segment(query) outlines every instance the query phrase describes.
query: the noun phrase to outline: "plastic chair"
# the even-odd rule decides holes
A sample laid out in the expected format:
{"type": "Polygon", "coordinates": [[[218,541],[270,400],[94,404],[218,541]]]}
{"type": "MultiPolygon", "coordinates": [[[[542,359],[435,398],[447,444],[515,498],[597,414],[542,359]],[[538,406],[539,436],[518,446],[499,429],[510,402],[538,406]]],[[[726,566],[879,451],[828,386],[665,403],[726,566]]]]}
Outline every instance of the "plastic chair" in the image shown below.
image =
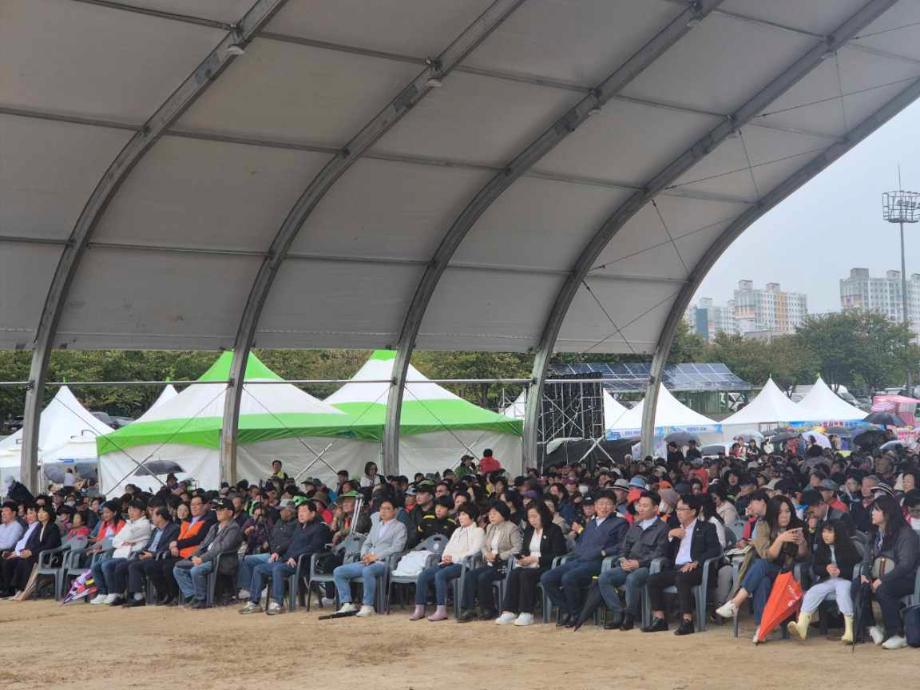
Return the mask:
{"type": "MultiPolygon", "coordinates": [[[[292,612],[296,609],[301,582],[304,576],[304,566],[307,565],[307,572],[309,572],[309,567],[313,554],[303,554],[298,557],[294,573],[289,576],[287,580],[288,592],[288,610],[292,612]]],[[[307,598],[309,598],[309,589],[307,592],[307,598]]]]}
{"type": "MultiPolygon", "coordinates": [[[[549,623],[551,618],[553,606],[552,601],[547,594],[541,582],[537,586],[542,594],[542,617],[543,623],[549,623]]],[[[551,569],[563,564],[570,558],[570,554],[555,557],[552,563],[551,569]]]]}
{"type": "Polygon", "coordinates": [[[461,604],[465,587],[464,581],[466,573],[470,570],[482,565],[483,561],[481,553],[475,553],[464,558],[461,562],[461,571],[459,576],[451,582],[453,592],[454,604],[454,612],[455,618],[459,618],[460,614],[461,604]]]}
{"type": "Polygon", "coordinates": [[[232,559],[233,563],[237,566],[234,570],[233,575],[235,576],[236,569],[238,568],[238,555],[236,552],[218,554],[214,561],[214,566],[211,572],[207,576],[207,592],[206,603],[208,607],[212,607],[214,603],[217,581],[222,574],[220,570],[221,563],[226,559],[232,559]]]}
{"type": "MultiPolygon", "coordinates": [[[[703,632],[706,628],[706,612],[708,597],[711,566],[722,559],[722,555],[718,556],[708,559],[701,564],[702,572],[702,579],[701,584],[693,587],[691,591],[695,600],[695,607],[694,624],[696,632],[703,632]]],[[[650,599],[646,587],[643,592],[643,606],[642,619],[644,627],[651,623],[651,608],[650,599]]],[[[654,559],[650,567],[650,575],[661,572],[665,559],[654,559]]],[[[677,586],[670,586],[662,591],[666,594],[678,594],[677,586]]]]}
{"type": "MultiPolygon", "coordinates": [[[[342,542],[331,548],[330,552],[343,555],[343,564],[356,561],[360,556],[360,550],[366,536],[354,533],[350,533],[342,542]]],[[[306,598],[306,609],[309,613],[311,606],[311,594],[315,587],[321,592],[320,586],[333,582],[333,574],[316,572],[317,558],[311,558],[310,562],[306,598]]],[[[323,604],[320,600],[320,609],[323,604]]]]}
{"type": "Polygon", "coordinates": [[[37,567],[37,573],[39,576],[44,575],[51,575],[54,579],[54,595],[56,601],[62,599],[62,593],[64,577],[64,571],[63,556],[59,565],[52,565],[58,556],[69,552],[71,548],[71,544],[66,544],[55,548],[42,551],[38,554],[37,567]]]}
{"type": "MultiPolygon", "coordinates": [[[[448,538],[443,535],[432,535],[414,547],[411,551],[428,551],[432,553],[426,561],[425,568],[429,567],[439,562],[442,553],[448,542],[448,538]]],[[[390,603],[394,585],[415,585],[417,580],[417,576],[394,576],[392,571],[395,569],[395,563],[393,568],[391,568],[387,580],[387,584],[385,604],[385,612],[390,613],[390,603]]]]}

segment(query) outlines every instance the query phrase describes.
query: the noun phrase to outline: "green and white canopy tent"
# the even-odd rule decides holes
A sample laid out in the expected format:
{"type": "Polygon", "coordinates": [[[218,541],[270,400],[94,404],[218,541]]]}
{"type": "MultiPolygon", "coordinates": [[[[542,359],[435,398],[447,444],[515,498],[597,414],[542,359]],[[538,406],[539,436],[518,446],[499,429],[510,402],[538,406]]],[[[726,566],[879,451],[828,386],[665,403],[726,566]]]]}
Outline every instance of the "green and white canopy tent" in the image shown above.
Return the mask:
{"type": "MultiPolygon", "coordinates": [[[[220,481],[220,441],[224,400],[232,353],[225,351],[198,380],[171,399],[160,401],[132,424],[97,439],[101,488],[106,493],[117,493],[128,483],[155,490],[170,471],[181,479],[193,478],[203,487],[216,489],[220,481]]],[[[241,404],[238,457],[238,475],[251,481],[269,476],[272,459],[282,460],[288,473],[293,475],[306,469],[312,462],[318,465],[316,474],[333,480],[337,468],[357,472],[359,459],[351,466],[347,457],[324,455],[322,450],[349,425],[347,415],[290,384],[268,368],[254,355],[249,355],[241,404]],[[329,465],[316,460],[321,456],[329,465]]]]}
{"type": "MultiPolygon", "coordinates": [[[[401,473],[411,477],[415,472],[430,473],[456,467],[461,455],[468,453],[479,456],[484,449],[491,448],[504,467],[514,475],[522,473],[521,438],[522,422],[474,405],[433,382],[410,365],[401,413],[399,466],[401,473]]],[[[389,350],[377,350],[348,383],[324,401],[348,414],[354,429],[362,433],[351,435],[351,440],[338,442],[335,446],[349,446],[368,460],[378,459],[381,452],[387,399],[396,352],[389,350]]]]}

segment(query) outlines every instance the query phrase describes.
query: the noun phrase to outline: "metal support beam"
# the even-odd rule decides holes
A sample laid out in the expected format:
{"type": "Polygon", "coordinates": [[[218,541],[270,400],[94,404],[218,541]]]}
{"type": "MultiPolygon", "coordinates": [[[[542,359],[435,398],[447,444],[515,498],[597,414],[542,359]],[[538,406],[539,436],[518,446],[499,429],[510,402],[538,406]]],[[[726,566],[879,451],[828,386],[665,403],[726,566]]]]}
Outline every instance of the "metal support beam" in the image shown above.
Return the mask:
{"type": "Polygon", "coordinates": [[[654,416],[649,410],[654,410],[657,403],[658,388],[656,384],[660,379],[674,340],[678,325],[693,296],[710,270],[729,246],[754,222],[871,134],[906,107],[920,97],[920,78],[849,132],[844,140],[829,147],[826,151],[814,158],[762,198],[758,207],[747,210],[728,226],[708,248],[692,271],[687,282],[672,305],[661,332],[650,371],[650,383],[646,394],[643,412],[642,442],[644,454],[652,451],[654,416]]]}
{"type": "Polygon", "coordinates": [[[162,135],[219,76],[236,56],[228,50],[234,44],[247,43],[274,15],[287,0],[258,0],[240,21],[235,32],[230,32],[166,100],[128,142],[109,166],[90,196],[79,217],[63,251],[48,291],[35,336],[24,414],[21,476],[23,483],[33,490],[37,489],[37,471],[38,435],[46,372],[58,325],[69,290],[80,264],[81,259],[94,231],[108,206],[131,171],[162,135]]]}
{"type": "MultiPolygon", "coordinates": [[[[267,255],[258,272],[242,314],[235,341],[228,391],[225,400],[221,441],[221,477],[231,482],[236,482],[237,435],[241,397],[246,365],[260,316],[277,274],[299,231],[321,200],[343,174],[428,93],[441,85],[440,81],[453,70],[513,12],[522,4],[525,0],[496,0],[437,57],[428,60],[427,67],[345,145],[312,180],[289,212],[276,234],[267,255]]],[[[384,474],[395,474],[395,468],[384,463],[384,474]]]]}
{"type": "MultiPolygon", "coordinates": [[[[532,390],[541,396],[548,361],[554,350],[562,324],[581,284],[602,252],[619,231],[643,208],[662,191],[710,153],[729,136],[748,123],[770,104],[819,65],[829,53],[837,50],[866,26],[895,4],[898,0],[870,0],[846,21],[826,40],[817,43],[731,115],[650,179],[642,191],[636,192],[608,217],[589,241],[574,264],[571,274],[560,290],[545,323],[539,343],[532,373],[534,383],[532,390]]],[[[649,415],[649,424],[654,424],[654,401],[648,399],[643,412],[649,415]]],[[[525,431],[525,442],[535,442],[536,434],[525,431]]],[[[525,456],[536,453],[536,445],[525,448],[525,456]]],[[[746,210],[759,213],[762,201],[746,210]]],[[[656,385],[649,388],[657,393],[656,385]]]]}
{"type": "MultiPolygon", "coordinates": [[[[419,283],[407,312],[400,332],[393,372],[394,384],[390,390],[384,436],[384,466],[394,463],[398,455],[400,409],[409,363],[426,310],[442,276],[459,246],[483,213],[518,179],[525,174],[547,154],[608,102],[689,32],[692,27],[716,8],[723,0],[707,0],[687,3],[686,8],[625,62],[535,139],[477,193],[448,229],[419,283]]],[[[534,459],[525,453],[525,463],[534,459]]],[[[535,394],[540,397],[542,390],[538,389],[535,394]]]]}

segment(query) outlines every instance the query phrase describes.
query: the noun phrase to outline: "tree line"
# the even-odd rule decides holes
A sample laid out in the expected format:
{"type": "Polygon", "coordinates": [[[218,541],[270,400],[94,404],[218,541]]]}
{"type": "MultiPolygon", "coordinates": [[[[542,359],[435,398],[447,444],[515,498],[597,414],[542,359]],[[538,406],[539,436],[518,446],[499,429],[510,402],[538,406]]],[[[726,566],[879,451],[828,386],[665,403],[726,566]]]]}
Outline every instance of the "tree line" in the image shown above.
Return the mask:
{"type": "MultiPolygon", "coordinates": [[[[886,387],[903,385],[908,371],[916,372],[920,361],[920,347],[912,341],[909,330],[875,313],[846,312],[809,318],[795,333],[766,341],[720,334],[709,344],[681,323],[670,355],[669,362],[723,362],[737,375],[759,388],[770,376],[783,388],[812,383],[819,373],[830,386],[845,385],[852,393],[867,395],[886,387]]],[[[217,353],[182,351],[84,351],[62,350],[52,353],[48,381],[99,381],[194,380],[213,363],[217,353]]],[[[413,357],[413,364],[430,378],[530,378],[533,355],[519,353],[445,352],[419,351],[413,357]]],[[[370,352],[358,350],[255,350],[258,357],[285,379],[349,379],[365,362],[370,352]]],[[[77,396],[91,409],[134,418],[148,409],[160,392],[160,386],[74,387],[77,396]]],[[[450,390],[476,404],[494,409],[520,391],[521,387],[486,384],[449,385],[450,390]]],[[[26,381],[28,376],[31,353],[26,351],[0,351],[0,381],[26,381]]],[[[24,387],[0,387],[0,420],[9,420],[23,413],[24,387]]],[[[590,353],[558,355],[557,360],[566,363],[647,361],[648,356],[590,353]]],[[[310,394],[322,398],[332,393],[339,385],[326,384],[306,387],[310,394]]],[[[56,391],[52,388],[45,393],[49,399],[56,391]]]]}

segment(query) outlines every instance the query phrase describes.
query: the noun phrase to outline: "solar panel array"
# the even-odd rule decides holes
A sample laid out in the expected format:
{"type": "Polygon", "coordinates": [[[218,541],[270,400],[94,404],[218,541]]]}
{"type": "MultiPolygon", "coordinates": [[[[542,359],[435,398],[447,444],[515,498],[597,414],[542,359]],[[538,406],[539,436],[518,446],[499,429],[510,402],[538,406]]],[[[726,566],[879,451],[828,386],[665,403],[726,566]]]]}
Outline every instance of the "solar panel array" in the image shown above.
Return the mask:
{"type": "MultiPolygon", "coordinates": [[[[683,363],[666,366],[662,381],[666,388],[672,391],[744,391],[751,390],[751,384],[738,377],[724,363],[683,363]]],[[[579,363],[575,364],[550,364],[550,378],[585,376],[601,376],[604,380],[604,387],[613,392],[633,392],[642,391],[648,386],[650,363],[579,363]]]]}

